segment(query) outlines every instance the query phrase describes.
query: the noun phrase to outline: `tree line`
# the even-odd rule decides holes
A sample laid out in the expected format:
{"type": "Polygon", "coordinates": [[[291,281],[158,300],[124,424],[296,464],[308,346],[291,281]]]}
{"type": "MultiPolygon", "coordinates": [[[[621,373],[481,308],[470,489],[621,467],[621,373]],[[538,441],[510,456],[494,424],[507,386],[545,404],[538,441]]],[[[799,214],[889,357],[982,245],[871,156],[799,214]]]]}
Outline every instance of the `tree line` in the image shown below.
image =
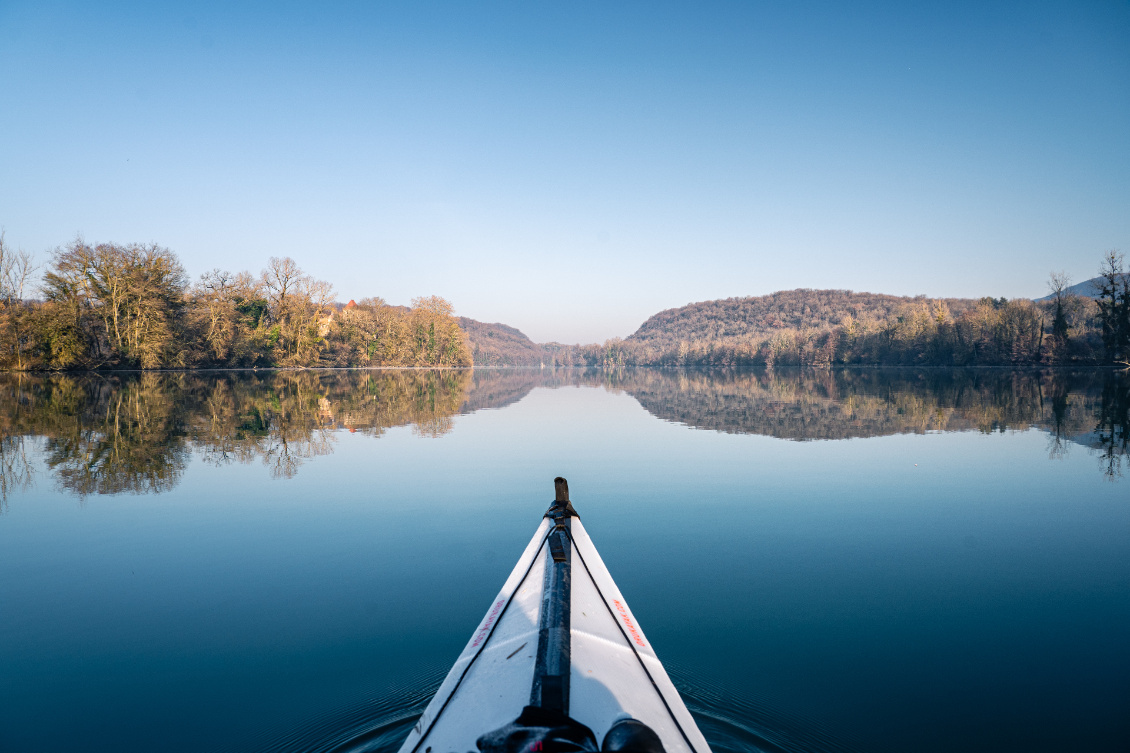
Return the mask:
{"type": "Polygon", "coordinates": [[[767,369],[849,366],[1009,367],[1130,365],[1130,274],[1125,270],[1121,253],[1109,252],[1102,263],[1095,299],[1072,294],[1068,290],[1070,280],[1062,272],[1050,276],[1050,297],[1041,301],[985,297],[978,300],[910,298],[832,290],[788,290],[765,296],[706,302],[658,313],[626,339],[614,338],[603,343],[579,346],[543,345],[552,364],[612,369],[628,366],[706,367],[767,369]]]}
{"type": "Polygon", "coordinates": [[[284,367],[533,365],[611,368],[642,366],[776,369],[845,366],[966,366],[1127,365],[1130,361],[1130,281],[1121,254],[1110,252],[1103,261],[1094,299],[1071,294],[1066,274],[1052,274],[1047,300],[984,298],[979,300],[910,298],[837,290],[801,290],[693,304],[654,315],[631,336],[588,345],[534,344],[514,328],[455,319],[450,302],[435,296],[414,299],[411,307],[391,306],[378,297],[343,306],[334,303],[331,285],[305,274],[291,258],[272,258],[258,275],[213,270],[191,283],[174,252],[156,245],[87,244],[80,239],[55,251],[39,285],[31,256],[8,247],[0,233],[0,370],[53,370],[119,368],[284,367]]]}
{"type": "Polygon", "coordinates": [[[448,301],[436,296],[415,298],[411,307],[393,306],[376,297],[342,307],[334,303],[331,285],[305,274],[293,259],[272,257],[260,274],[214,270],[191,282],[175,253],[155,244],[88,244],[80,239],[55,251],[38,287],[39,298],[31,298],[35,269],[29,254],[9,248],[0,234],[0,370],[54,370],[126,368],[381,366],[470,367],[471,349],[448,301]]]}

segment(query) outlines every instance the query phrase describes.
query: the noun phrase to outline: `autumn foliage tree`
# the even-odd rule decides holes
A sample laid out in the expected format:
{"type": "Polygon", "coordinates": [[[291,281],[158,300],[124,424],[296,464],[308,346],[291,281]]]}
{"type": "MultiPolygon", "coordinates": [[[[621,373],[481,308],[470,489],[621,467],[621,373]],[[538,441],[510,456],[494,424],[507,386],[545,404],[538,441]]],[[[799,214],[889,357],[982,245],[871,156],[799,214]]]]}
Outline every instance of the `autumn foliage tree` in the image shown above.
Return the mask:
{"type": "Polygon", "coordinates": [[[443,366],[468,367],[472,365],[472,356],[467,335],[460,327],[449,302],[438,296],[415,298],[411,308],[390,306],[380,299],[365,299],[335,315],[327,333],[331,358],[340,365],[385,366],[443,366]]]}
{"type": "Polygon", "coordinates": [[[11,251],[0,234],[0,368],[61,370],[99,368],[273,367],[360,366],[471,366],[470,349],[449,302],[436,296],[415,299],[411,308],[387,305],[381,299],[369,299],[345,312],[332,302],[333,286],[304,272],[293,259],[272,257],[259,275],[212,270],[191,285],[175,253],[156,245],[89,244],[80,239],[54,252],[41,286],[42,301],[28,301],[23,297],[34,267],[26,254],[11,251]]]}
{"type": "Polygon", "coordinates": [[[235,274],[217,269],[203,275],[190,291],[189,300],[192,328],[195,335],[194,361],[198,363],[241,367],[267,365],[271,362],[266,348],[267,338],[263,324],[267,310],[267,302],[263,295],[261,282],[245,271],[235,274]]]}
{"type": "Polygon", "coordinates": [[[49,349],[56,366],[83,365],[108,365],[153,368],[186,365],[186,352],[182,326],[188,278],[174,253],[156,244],[119,246],[114,244],[88,245],[80,239],[55,252],[52,266],[45,276],[44,293],[50,308],[48,319],[52,337],[65,339],[68,344],[65,350],[49,349]]]}
{"type": "Polygon", "coordinates": [[[469,342],[453,315],[453,306],[446,300],[438,296],[414,298],[408,319],[413,341],[412,358],[420,366],[433,366],[447,364],[469,365],[469,342]]]}
{"type": "Polygon", "coordinates": [[[318,362],[326,345],[322,323],[329,312],[333,294],[332,285],[305,274],[291,257],[271,257],[261,276],[261,288],[267,302],[268,344],[271,349],[273,361],[281,365],[294,366],[309,366],[318,362]]]}

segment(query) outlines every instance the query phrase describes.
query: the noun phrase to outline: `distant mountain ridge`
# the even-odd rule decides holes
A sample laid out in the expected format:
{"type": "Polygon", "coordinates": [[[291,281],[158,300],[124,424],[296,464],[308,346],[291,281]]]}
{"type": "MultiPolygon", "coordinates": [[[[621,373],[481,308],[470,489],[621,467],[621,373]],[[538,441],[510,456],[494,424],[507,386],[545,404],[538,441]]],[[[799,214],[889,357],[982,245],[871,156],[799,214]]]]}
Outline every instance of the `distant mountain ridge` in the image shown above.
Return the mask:
{"type": "Polygon", "coordinates": [[[782,331],[808,331],[826,329],[841,324],[849,317],[858,320],[885,320],[910,304],[940,301],[947,305],[950,313],[955,315],[976,306],[976,301],[969,299],[928,299],[924,296],[908,297],[843,290],[796,289],[789,291],[779,291],[768,295],[721,299],[690,304],[656,313],[645,322],[625,341],[667,348],[680,342],[720,342],[772,335],[782,331]]]}
{"type": "MultiPolygon", "coordinates": [[[[1097,299],[1100,294],[1100,284],[1104,279],[1101,277],[1095,277],[1088,280],[1070,286],[1063,291],[1069,295],[1073,295],[1085,298],[1097,299]]],[[[1037,302],[1053,301],[1054,295],[1050,294],[1040,298],[1033,299],[1037,302]]]]}

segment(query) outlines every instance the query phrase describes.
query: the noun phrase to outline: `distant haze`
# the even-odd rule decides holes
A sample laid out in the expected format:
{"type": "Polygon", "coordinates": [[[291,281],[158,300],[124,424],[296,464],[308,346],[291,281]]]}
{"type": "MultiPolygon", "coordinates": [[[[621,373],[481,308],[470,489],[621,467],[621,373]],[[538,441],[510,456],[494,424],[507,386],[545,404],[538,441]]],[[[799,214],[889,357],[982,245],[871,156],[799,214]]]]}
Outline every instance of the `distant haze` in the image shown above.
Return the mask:
{"type": "Polygon", "coordinates": [[[1089,280],[1107,249],[1130,250],[1130,6],[1126,2],[785,4],[406,4],[363,7],[329,4],[107,4],[13,1],[0,3],[0,222],[9,243],[39,255],[82,234],[88,241],[157,242],[178,253],[192,277],[214,267],[258,272],[270,256],[293,256],[306,271],[333,284],[339,301],[376,295],[401,305],[420,295],[444,295],[462,316],[517,326],[535,341],[592,342],[630,334],[654,312],[693,302],[808,287],[941,297],[1040,297],[1051,269],[1089,280]]]}

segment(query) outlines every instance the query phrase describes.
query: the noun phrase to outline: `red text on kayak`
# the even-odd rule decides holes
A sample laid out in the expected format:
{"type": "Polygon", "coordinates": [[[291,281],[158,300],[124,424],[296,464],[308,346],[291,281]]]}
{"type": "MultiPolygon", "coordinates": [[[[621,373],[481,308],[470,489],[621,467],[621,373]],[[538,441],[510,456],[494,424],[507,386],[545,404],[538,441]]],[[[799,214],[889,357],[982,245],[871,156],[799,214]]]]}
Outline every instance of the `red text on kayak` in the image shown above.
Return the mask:
{"type": "Polygon", "coordinates": [[[501,609],[504,604],[504,600],[500,600],[494,604],[487,617],[483,625],[477,633],[471,645],[472,647],[476,647],[480,645],[493,625],[498,616],[501,609]]]}
{"type": "Polygon", "coordinates": [[[636,644],[642,647],[647,647],[628,614],[625,606],[618,600],[613,599],[613,602],[618,612],[619,612],[628,632],[632,637],[636,644]]]}

